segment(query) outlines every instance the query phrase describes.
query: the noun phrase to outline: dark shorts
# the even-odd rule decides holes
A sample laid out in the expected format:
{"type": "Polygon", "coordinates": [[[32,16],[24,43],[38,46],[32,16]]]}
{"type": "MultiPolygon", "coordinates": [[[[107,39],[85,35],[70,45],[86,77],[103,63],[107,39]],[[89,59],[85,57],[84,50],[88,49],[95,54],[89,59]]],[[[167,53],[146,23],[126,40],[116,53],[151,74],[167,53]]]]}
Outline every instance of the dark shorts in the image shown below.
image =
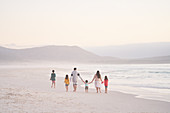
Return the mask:
{"type": "Polygon", "coordinates": [[[108,86],[105,86],[105,88],[108,88],[108,86]]]}
{"type": "Polygon", "coordinates": [[[88,86],[85,86],[85,90],[88,90],[88,86]]]}
{"type": "Polygon", "coordinates": [[[65,86],[69,86],[69,84],[65,84],[65,86]]]}

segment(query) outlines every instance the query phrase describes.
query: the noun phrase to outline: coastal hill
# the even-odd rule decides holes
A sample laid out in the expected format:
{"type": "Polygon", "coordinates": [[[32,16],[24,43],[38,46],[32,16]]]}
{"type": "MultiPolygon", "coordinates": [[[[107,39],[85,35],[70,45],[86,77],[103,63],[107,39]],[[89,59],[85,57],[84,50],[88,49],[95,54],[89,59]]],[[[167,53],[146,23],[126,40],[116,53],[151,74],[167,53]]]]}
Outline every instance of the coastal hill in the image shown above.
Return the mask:
{"type": "Polygon", "coordinates": [[[0,59],[1,63],[3,61],[63,61],[84,62],[93,61],[95,58],[95,61],[99,60],[103,57],[98,56],[94,54],[84,50],[76,46],[46,46],[42,47],[39,47],[23,49],[10,49],[8,48],[0,47],[0,59]]]}
{"type": "Polygon", "coordinates": [[[79,47],[75,46],[45,46],[43,47],[38,47],[23,49],[11,49],[3,47],[0,47],[0,63],[9,62],[35,62],[33,61],[39,62],[37,61],[44,62],[71,62],[90,63],[102,63],[119,64],[128,63],[126,64],[133,63],[133,64],[140,63],[170,63],[170,56],[155,57],[151,58],[133,59],[122,59],[113,57],[109,57],[101,56],[95,54],[87,51],[79,47]]]}
{"type": "Polygon", "coordinates": [[[89,51],[97,55],[104,56],[108,56],[121,58],[130,59],[149,58],[150,56],[150,58],[160,56],[169,56],[170,54],[170,42],[156,42],[154,43],[147,43],[131,44],[122,45],[108,46],[91,47],[87,47],[83,49],[87,49],[85,50],[89,51]]]}

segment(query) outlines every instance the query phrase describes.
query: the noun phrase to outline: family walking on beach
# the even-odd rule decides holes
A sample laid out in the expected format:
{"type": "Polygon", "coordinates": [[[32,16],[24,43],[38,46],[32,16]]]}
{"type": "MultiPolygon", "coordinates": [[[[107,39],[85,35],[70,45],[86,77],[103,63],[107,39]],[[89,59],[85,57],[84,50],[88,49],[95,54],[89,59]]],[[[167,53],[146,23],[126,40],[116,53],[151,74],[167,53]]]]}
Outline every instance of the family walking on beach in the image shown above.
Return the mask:
{"type": "MultiPolygon", "coordinates": [[[[105,93],[107,93],[108,84],[108,80],[107,76],[105,76],[104,81],[103,83],[101,76],[101,75],[99,71],[97,71],[93,78],[91,82],[88,82],[88,80],[85,80],[85,82],[77,71],[77,68],[73,68],[75,69],[72,71],[70,79],[69,80],[69,76],[67,74],[65,77],[64,84],[65,82],[66,92],[68,92],[68,87],[71,81],[73,84],[73,90],[74,88],[73,92],[76,92],[77,88],[77,84],[78,78],[79,77],[85,85],[85,92],[88,92],[88,87],[89,89],[88,85],[92,83],[94,81],[95,81],[95,85],[97,93],[100,92],[101,94],[101,84],[105,83],[104,84],[105,88],[105,93]]],[[[51,88],[55,87],[53,88],[55,88],[56,74],[55,75],[54,70],[52,70],[51,77],[50,79],[52,82],[51,88]]]]}

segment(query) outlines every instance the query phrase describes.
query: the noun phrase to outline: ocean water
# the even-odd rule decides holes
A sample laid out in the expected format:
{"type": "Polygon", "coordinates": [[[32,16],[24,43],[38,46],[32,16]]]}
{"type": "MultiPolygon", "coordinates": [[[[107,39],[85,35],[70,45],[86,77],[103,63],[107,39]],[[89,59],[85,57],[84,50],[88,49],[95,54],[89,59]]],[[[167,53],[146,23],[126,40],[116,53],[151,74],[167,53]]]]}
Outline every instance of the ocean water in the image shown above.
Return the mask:
{"type": "MultiPolygon", "coordinates": [[[[119,65],[97,64],[64,64],[48,65],[50,64],[43,65],[45,64],[39,65],[32,65],[28,64],[30,65],[1,65],[0,68],[0,76],[15,75],[19,76],[21,75],[25,75],[25,77],[29,79],[29,76],[34,76],[34,78],[37,76],[41,75],[41,77],[48,78],[49,81],[49,77],[52,69],[56,70],[56,73],[58,77],[64,77],[67,73],[70,77],[70,75],[74,67],[77,67],[80,74],[83,79],[86,80],[91,81],[97,70],[101,72],[102,79],[104,79],[104,76],[108,76],[109,82],[109,91],[117,91],[125,93],[132,94],[136,95],[137,98],[141,98],[157,100],[165,101],[170,102],[170,64],[123,64],[119,65]]],[[[90,88],[94,88],[94,83],[93,83],[89,85],[90,88]]],[[[102,84],[102,90],[104,90],[104,86],[102,84]]]]}
{"type": "MultiPolygon", "coordinates": [[[[98,69],[101,73],[102,79],[104,79],[104,76],[108,76],[109,80],[109,90],[115,91],[119,91],[124,93],[135,94],[137,98],[141,98],[157,100],[166,101],[170,102],[170,64],[129,64],[113,65],[99,64],[95,65],[81,64],[82,65],[77,65],[74,67],[77,67],[79,72],[84,80],[88,80],[90,82],[98,69]]],[[[93,83],[89,86],[94,89],[94,83],[93,83]]],[[[68,68],[72,67],[73,68],[74,66],[65,66],[68,68]]],[[[102,88],[104,91],[104,87],[102,84],[102,88]]]]}
{"type": "Polygon", "coordinates": [[[99,70],[101,73],[103,80],[104,78],[104,76],[108,76],[109,80],[109,90],[118,91],[122,92],[136,95],[136,97],[141,98],[152,99],[157,100],[166,101],[170,102],[170,64],[128,64],[124,65],[88,65],[87,67],[81,66],[80,66],[82,70],[81,72],[82,74],[81,76],[87,79],[91,80],[93,75],[95,74],[94,70],[99,70]]]}

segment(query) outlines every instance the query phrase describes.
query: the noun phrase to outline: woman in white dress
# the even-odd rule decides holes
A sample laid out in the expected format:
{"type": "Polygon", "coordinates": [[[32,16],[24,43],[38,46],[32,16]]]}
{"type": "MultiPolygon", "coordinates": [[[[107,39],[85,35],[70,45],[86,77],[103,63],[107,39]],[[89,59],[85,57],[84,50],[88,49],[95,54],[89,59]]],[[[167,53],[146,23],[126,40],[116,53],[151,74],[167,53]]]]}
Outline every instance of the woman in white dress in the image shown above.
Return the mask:
{"type": "Polygon", "coordinates": [[[97,71],[92,80],[90,83],[92,83],[95,79],[95,86],[98,94],[98,90],[99,90],[101,94],[101,82],[103,82],[101,78],[101,75],[99,71],[97,71]]]}

